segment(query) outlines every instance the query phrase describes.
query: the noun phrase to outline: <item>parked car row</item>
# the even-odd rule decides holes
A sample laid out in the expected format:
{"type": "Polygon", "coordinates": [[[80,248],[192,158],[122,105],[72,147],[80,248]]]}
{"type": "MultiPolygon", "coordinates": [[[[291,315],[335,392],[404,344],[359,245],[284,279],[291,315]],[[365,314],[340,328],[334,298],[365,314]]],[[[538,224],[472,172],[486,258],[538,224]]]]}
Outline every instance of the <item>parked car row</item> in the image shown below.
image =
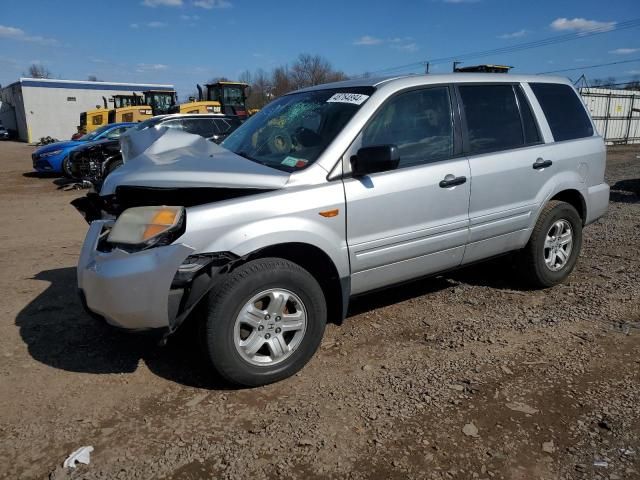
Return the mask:
{"type": "MultiPolygon", "coordinates": [[[[273,101],[227,137],[220,146],[165,131],[124,135],[123,153],[137,152],[135,158],[104,179],[101,189],[73,202],[91,224],[76,269],[80,294],[88,311],[114,326],[131,331],[152,330],[166,338],[188,320],[195,322],[206,360],[224,378],[240,385],[255,386],[280,380],[297,372],[309,361],[320,344],[327,320],[339,322],[345,317],[350,297],[512,252],[526,279],[536,287],[549,287],[566,280],[581,254],[582,228],[607,213],[609,190],[604,178],[606,150],[581,99],[568,80],[555,77],[462,73],[375,79],[369,78],[318,86],[290,93],[273,101]]],[[[168,116],[157,121],[168,125],[172,120],[168,116]]]]}
{"type": "Polygon", "coordinates": [[[140,123],[127,122],[110,124],[99,128],[75,140],[51,143],[36,150],[32,155],[33,169],[40,173],[58,173],[70,178],[80,180],[88,180],[95,183],[101,182],[104,177],[123,164],[120,148],[120,138],[123,133],[132,128],[139,130],[156,127],[165,127],[195,134],[215,142],[219,143],[242,123],[237,117],[214,114],[174,114],[157,116],[140,123]]]}

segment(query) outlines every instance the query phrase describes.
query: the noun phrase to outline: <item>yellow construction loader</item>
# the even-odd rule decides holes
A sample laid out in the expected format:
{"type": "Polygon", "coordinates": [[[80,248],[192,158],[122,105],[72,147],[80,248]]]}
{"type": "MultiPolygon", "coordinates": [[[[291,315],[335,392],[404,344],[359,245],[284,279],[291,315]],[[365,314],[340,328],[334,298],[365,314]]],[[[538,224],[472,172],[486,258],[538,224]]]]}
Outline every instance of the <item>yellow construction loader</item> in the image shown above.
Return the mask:
{"type": "Polygon", "coordinates": [[[218,113],[237,116],[242,120],[246,119],[248,115],[246,104],[246,89],[250,86],[246,83],[221,81],[210,84],[205,84],[206,91],[204,91],[200,85],[197,85],[198,93],[198,99],[193,98],[192,101],[173,106],[170,113],[218,113]]]}

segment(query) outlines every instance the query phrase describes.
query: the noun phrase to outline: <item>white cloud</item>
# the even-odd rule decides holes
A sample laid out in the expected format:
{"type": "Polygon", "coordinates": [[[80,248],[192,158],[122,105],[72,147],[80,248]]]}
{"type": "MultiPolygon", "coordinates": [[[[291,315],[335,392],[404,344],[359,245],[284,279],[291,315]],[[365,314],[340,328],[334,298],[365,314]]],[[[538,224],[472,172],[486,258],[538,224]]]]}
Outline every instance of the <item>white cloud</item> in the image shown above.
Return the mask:
{"type": "Polygon", "coordinates": [[[627,72],[628,74],[635,75],[640,75],[640,70],[631,70],[627,72]]]}
{"type": "Polygon", "coordinates": [[[364,35],[353,42],[353,45],[362,46],[386,45],[394,49],[407,52],[414,52],[420,49],[414,41],[412,37],[397,37],[385,39],[380,38],[368,35],[364,35]]]}
{"type": "Polygon", "coordinates": [[[134,28],[135,29],[139,28],[139,24],[135,23],[131,23],[130,26],[130,28],[134,28]]]}
{"type": "Polygon", "coordinates": [[[0,26],[0,38],[6,38],[15,40],[20,41],[36,43],[43,45],[51,45],[49,46],[59,45],[58,40],[52,38],[48,38],[40,36],[36,36],[28,35],[26,32],[19,28],[1,25],[0,26]]]}
{"type": "Polygon", "coordinates": [[[158,21],[152,21],[145,24],[145,25],[150,28],[162,28],[167,26],[167,23],[162,22],[158,21]]]}
{"type": "Polygon", "coordinates": [[[503,39],[507,39],[520,38],[528,34],[528,31],[524,29],[510,33],[506,33],[498,36],[498,38],[503,39]]]}
{"type": "Polygon", "coordinates": [[[393,45],[392,47],[398,50],[399,50],[407,52],[414,52],[418,50],[419,50],[419,48],[416,43],[410,43],[398,45],[393,45]]]}
{"type": "Polygon", "coordinates": [[[481,1],[482,0],[443,0],[445,4],[446,3],[454,4],[473,3],[477,3],[481,1]]]}
{"type": "Polygon", "coordinates": [[[141,63],[137,65],[136,72],[141,73],[151,71],[161,71],[166,70],[168,69],[168,65],[162,64],[149,64],[141,63]]]}
{"type": "Polygon", "coordinates": [[[559,31],[573,31],[582,33],[595,31],[600,32],[609,31],[615,29],[617,22],[613,21],[604,21],[588,20],[584,18],[575,18],[571,19],[563,18],[558,18],[550,24],[552,29],[559,31]]]}
{"type": "Polygon", "coordinates": [[[165,6],[174,7],[178,7],[183,5],[183,0],[143,0],[142,5],[150,7],[165,6]]]}
{"type": "Polygon", "coordinates": [[[609,51],[610,54],[623,55],[634,54],[632,53],[640,52],[640,48],[620,48],[613,50],[609,51]]]}
{"type": "Polygon", "coordinates": [[[358,39],[353,42],[354,45],[361,45],[365,46],[376,45],[383,43],[383,40],[372,36],[366,35],[364,35],[358,39]]]}
{"type": "Polygon", "coordinates": [[[198,20],[201,18],[197,15],[184,15],[184,14],[180,16],[181,19],[187,21],[193,21],[198,20]]]}
{"type": "Polygon", "coordinates": [[[231,8],[233,4],[227,0],[197,0],[193,3],[194,6],[206,9],[222,9],[231,8]]]}

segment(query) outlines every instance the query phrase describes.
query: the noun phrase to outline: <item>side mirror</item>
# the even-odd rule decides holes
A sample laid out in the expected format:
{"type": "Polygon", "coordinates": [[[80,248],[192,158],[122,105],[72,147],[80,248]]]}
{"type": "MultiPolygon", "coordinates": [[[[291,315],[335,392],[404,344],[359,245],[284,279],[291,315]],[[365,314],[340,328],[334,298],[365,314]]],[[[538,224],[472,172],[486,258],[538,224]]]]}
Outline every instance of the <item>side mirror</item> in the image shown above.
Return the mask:
{"type": "Polygon", "coordinates": [[[365,147],[359,149],[356,156],[351,156],[351,161],[352,173],[354,177],[358,177],[385,171],[397,169],[400,159],[399,150],[396,145],[388,144],[390,145],[380,145],[365,147]]]}

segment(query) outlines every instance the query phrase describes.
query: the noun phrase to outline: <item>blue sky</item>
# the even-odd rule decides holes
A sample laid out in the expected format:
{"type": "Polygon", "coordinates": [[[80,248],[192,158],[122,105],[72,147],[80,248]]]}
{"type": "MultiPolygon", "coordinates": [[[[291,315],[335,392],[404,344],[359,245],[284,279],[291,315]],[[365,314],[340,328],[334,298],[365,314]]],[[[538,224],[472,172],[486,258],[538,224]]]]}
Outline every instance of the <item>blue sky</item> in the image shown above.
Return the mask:
{"type": "MultiPolygon", "coordinates": [[[[330,60],[334,66],[350,75],[475,51],[498,48],[596,27],[609,33],[551,46],[507,54],[467,60],[465,64],[500,63],[516,66],[514,73],[536,73],[640,58],[640,28],[618,29],[619,23],[640,17],[640,0],[539,0],[535,1],[503,0],[325,1],[188,0],[30,1],[0,0],[0,84],[8,84],[18,79],[32,62],[42,62],[57,78],[85,80],[89,74],[106,81],[173,83],[183,97],[195,89],[195,85],[216,76],[235,78],[244,70],[266,69],[291,62],[300,53],[318,53],[330,60]]],[[[640,61],[584,70],[589,78],[615,77],[622,82],[640,75],[640,61]]],[[[451,64],[433,65],[432,72],[450,72],[451,64]]],[[[564,74],[576,79],[584,71],[578,70],[564,74]]],[[[414,66],[397,72],[421,71],[414,66]]]]}

